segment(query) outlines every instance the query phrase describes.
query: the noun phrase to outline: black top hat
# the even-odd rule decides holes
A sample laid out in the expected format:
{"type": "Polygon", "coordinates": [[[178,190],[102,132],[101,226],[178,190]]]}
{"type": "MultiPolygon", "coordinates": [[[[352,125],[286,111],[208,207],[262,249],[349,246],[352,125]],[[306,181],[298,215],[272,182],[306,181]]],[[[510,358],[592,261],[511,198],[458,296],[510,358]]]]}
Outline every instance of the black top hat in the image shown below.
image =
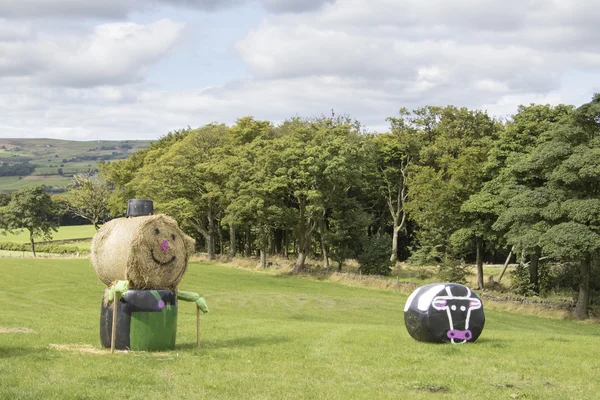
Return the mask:
{"type": "Polygon", "coordinates": [[[153,201],[149,199],[128,199],[127,215],[128,217],[145,216],[153,214],[153,201]]]}

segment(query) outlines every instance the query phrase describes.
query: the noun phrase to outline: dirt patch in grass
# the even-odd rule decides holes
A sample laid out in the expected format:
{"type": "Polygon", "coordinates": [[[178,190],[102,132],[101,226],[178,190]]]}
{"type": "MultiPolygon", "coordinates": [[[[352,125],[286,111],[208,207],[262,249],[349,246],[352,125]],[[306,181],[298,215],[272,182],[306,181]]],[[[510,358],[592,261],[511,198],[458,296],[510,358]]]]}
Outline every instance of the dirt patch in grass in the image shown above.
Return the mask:
{"type": "Polygon", "coordinates": [[[0,327],[0,334],[7,333],[11,333],[30,334],[34,334],[38,333],[33,330],[26,328],[8,328],[0,327]]]}
{"type": "MultiPolygon", "coordinates": [[[[50,347],[55,350],[64,351],[68,351],[91,354],[107,355],[111,355],[110,349],[100,349],[92,346],[88,344],[50,344],[50,347]]],[[[134,352],[126,350],[115,350],[115,353],[128,354],[150,354],[156,357],[168,357],[173,355],[165,352],[152,352],[136,351],[134,352]]]]}
{"type": "Polygon", "coordinates": [[[420,391],[426,391],[434,393],[441,392],[447,392],[451,389],[449,387],[445,386],[426,385],[423,385],[419,386],[414,386],[413,389],[420,391]]]}

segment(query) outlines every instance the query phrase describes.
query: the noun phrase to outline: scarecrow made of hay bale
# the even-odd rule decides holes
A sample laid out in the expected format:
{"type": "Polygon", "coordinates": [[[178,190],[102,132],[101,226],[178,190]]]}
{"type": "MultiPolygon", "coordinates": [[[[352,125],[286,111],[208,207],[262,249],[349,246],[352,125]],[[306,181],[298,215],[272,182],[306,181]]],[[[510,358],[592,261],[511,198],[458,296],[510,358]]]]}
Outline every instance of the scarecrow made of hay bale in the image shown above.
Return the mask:
{"type": "Polygon", "coordinates": [[[195,302],[197,306],[197,342],[199,342],[199,311],[209,312],[204,299],[195,293],[179,291],[177,287],[187,268],[188,261],[194,250],[195,241],[183,233],[175,220],[165,215],[152,215],[153,209],[152,200],[129,200],[127,217],[112,220],[101,227],[92,240],[91,255],[91,262],[98,276],[108,287],[105,291],[102,304],[100,333],[102,345],[111,349],[152,350],[174,349],[175,344],[178,300],[195,302]]]}

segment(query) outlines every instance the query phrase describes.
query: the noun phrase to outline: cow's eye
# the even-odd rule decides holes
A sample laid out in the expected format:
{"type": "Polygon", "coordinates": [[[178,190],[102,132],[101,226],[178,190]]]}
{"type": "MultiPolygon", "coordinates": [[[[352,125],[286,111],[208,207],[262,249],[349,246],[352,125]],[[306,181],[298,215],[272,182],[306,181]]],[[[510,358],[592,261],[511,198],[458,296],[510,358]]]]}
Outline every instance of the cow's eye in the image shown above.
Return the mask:
{"type": "Polygon", "coordinates": [[[158,234],[156,235],[160,234],[160,230],[157,228],[155,228],[155,234],[158,234]]]}
{"type": "Polygon", "coordinates": [[[456,305],[452,305],[451,308],[452,311],[455,311],[456,309],[456,305]]]}
{"type": "Polygon", "coordinates": [[[462,312],[463,310],[463,313],[466,309],[466,307],[465,306],[461,306],[460,308],[462,312]]]}

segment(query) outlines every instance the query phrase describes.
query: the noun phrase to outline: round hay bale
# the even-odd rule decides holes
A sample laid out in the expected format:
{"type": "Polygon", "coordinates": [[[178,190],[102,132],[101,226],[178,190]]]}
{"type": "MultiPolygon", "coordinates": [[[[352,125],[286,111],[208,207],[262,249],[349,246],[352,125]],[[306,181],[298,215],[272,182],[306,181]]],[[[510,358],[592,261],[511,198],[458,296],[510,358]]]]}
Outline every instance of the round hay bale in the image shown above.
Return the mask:
{"type": "Polygon", "coordinates": [[[107,285],[117,280],[129,280],[131,289],[166,289],[175,290],[187,268],[188,259],[193,254],[195,241],[180,230],[176,221],[168,216],[160,214],[158,215],[114,219],[103,225],[98,231],[92,240],[91,253],[91,262],[99,278],[107,285]]]}
{"type": "Polygon", "coordinates": [[[421,341],[439,343],[449,342],[453,344],[461,343],[474,342],[482,333],[485,322],[485,317],[482,302],[478,295],[465,286],[457,283],[434,283],[417,288],[407,300],[404,310],[405,325],[408,332],[414,339],[421,341]]]}

